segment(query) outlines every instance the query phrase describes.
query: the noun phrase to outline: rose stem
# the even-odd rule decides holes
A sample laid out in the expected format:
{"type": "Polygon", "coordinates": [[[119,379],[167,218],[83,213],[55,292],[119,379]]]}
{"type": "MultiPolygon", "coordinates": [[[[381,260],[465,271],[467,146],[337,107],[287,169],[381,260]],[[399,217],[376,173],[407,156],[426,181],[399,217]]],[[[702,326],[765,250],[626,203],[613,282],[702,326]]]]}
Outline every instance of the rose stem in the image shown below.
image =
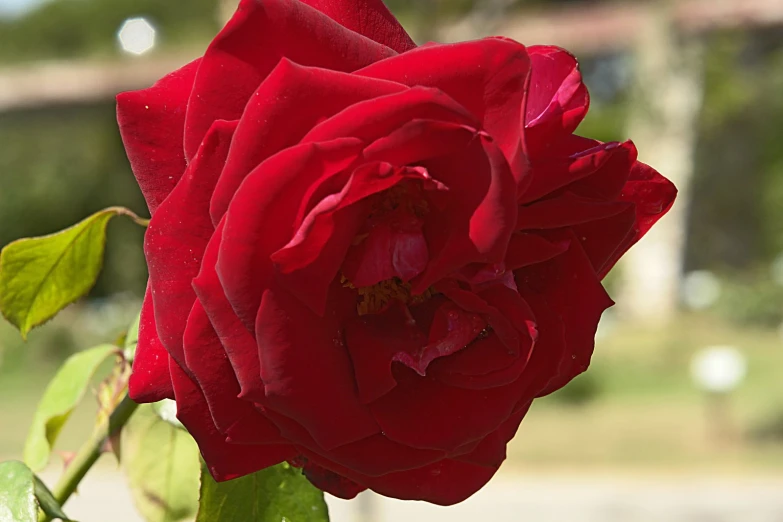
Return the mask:
{"type": "MultiPolygon", "coordinates": [[[[135,402],[130,399],[126,392],[123,398],[107,419],[100,423],[90,437],[80,448],[52,490],[54,497],[62,507],[76,490],[81,481],[103,452],[105,444],[109,437],[117,433],[127,422],[138,406],[135,402]]],[[[45,515],[39,517],[40,522],[53,520],[45,515]]]]}

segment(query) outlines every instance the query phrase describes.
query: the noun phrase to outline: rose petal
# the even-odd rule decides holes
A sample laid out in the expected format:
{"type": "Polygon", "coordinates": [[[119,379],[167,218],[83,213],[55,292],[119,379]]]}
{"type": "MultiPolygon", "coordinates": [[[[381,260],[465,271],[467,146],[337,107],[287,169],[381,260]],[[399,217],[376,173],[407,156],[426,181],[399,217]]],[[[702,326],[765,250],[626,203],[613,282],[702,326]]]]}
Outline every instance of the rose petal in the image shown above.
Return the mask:
{"type": "Polygon", "coordinates": [[[365,406],[361,405],[353,381],[353,370],[343,340],[343,335],[335,308],[331,307],[325,317],[319,317],[297,299],[278,287],[265,290],[258,312],[256,327],[256,338],[260,349],[262,378],[264,382],[268,408],[294,419],[306,429],[320,446],[328,450],[379,433],[380,429],[365,406]]]}
{"type": "Polygon", "coordinates": [[[296,447],[305,456],[328,461],[340,466],[345,466],[360,474],[371,476],[379,476],[389,473],[423,466],[442,459],[446,456],[445,452],[412,448],[392,441],[381,434],[376,434],[366,438],[328,450],[321,447],[301,425],[289,418],[267,409],[264,413],[279,427],[281,431],[296,447]]]}
{"type": "Polygon", "coordinates": [[[445,506],[456,504],[463,501],[481,489],[498,470],[452,459],[445,459],[419,468],[373,477],[364,476],[344,467],[337,466],[332,462],[318,460],[314,455],[311,460],[320,466],[363,486],[367,487],[382,495],[403,500],[421,500],[445,506]]]}
{"type": "Polygon", "coordinates": [[[185,171],[186,165],[183,143],[186,108],[200,60],[199,59],[164,77],[149,89],[120,93],[117,97],[117,114],[120,132],[131,166],[151,213],[155,212],[157,208],[175,186],[185,171]]]}
{"type": "Polygon", "coordinates": [[[486,437],[468,453],[454,457],[454,460],[475,464],[481,466],[497,469],[506,458],[506,450],[508,444],[514,436],[522,420],[529,410],[531,403],[527,403],[524,407],[515,413],[495,431],[490,434],[486,437]]]}
{"type": "Polygon", "coordinates": [[[370,406],[373,414],[384,434],[392,440],[417,448],[451,451],[470,442],[484,437],[496,429],[510,416],[519,398],[519,389],[523,386],[519,382],[506,386],[477,391],[448,386],[431,376],[423,377],[401,365],[394,365],[393,370],[397,386],[370,406]]]}
{"type": "Polygon", "coordinates": [[[624,187],[620,196],[620,200],[634,203],[637,211],[637,224],[639,232],[634,242],[642,237],[653,225],[659,219],[666,214],[673,204],[677,194],[677,189],[673,184],[650,167],[640,162],[635,162],[629,175],[628,181],[624,187]]]}
{"type": "Polygon", "coordinates": [[[633,142],[627,141],[612,149],[612,153],[607,159],[604,164],[591,175],[583,178],[569,185],[568,190],[578,195],[599,200],[614,201],[618,199],[629,177],[630,171],[636,162],[637,150],[633,142]]]}
{"type": "Polygon", "coordinates": [[[636,210],[634,205],[629,205],[626,209],[614,216],[601,220],[593,221],[573,226],[572,230],[579,239],[584,250],[596,272],[601,278],[620,256],[617,251],[623,252],[627,249],[626,245],[629,240],[636,235],[635,225],[636,221],[636,210]]]}
{"type": "Polygon", "coordinates": [[[470,389],[483,389],[508,385],[517,380],[526,367],[539,335],[532,310],[516,291],[501,285],[497,285],[481,292],[481,296],[486,302],[509,320],[520,334],[519,351],[510,351],[495,332],[491,332],[486,338],[479,339],[463,350],[455,353],[449,357],[437,360],[433,368],[433,375],[445,384],[470,389]]]}
{"type": "Polygon", "coordinates": [[[302,143],[319,142],[344,137],[358,138],[368,144],[385,137],[412,120],[429,120],[470,126],[475,129],[479,126],[475,118],[464,108],[440,90],[416,86],[397,93],[378,97],[354,104],[334,116],[318,124],[302,139],[302,143]],[[367,114],[372,114],[373,118],[367,118],[367,114]]]}
{"type": "Polygon", "coordinates": [[[198,273],[204,250],[213,232],[213,228],[209,213],[209,203],[211,194],[226,158],[236,123],[218,121],[213,125],[186,173],[152,218],[145,237],[145,249],[149,270],[149,284],[155,306],[155,321],[161,341],[171,355],[183,369],[187,369],[182,350],[182,335],[186,326],[187,317],[183,310],[190,310],[196,297],[191,284],[192,280],[198,273]]]}
{"type": "Polygon", "coordinates": [[[361,403],[371,403],[387,393],[396,385],[392,370],[392,361],[398,361],[423,376],[427,374],[427,367],[437,359],[445,357],[466,348],[487,325],[480,316],[464,311],[447,301],[438,305],[431,325],[417,325],[409,311],[406,315],[403,305],[393,306],[383,313],[367,315],[346,324],[346,342],[353,364],[361,403]]]}
{"type": "Polygon", "coordinates": [[[262,295],[274,276],[274,271],[270,258],[271,254],[286,245],[295,233],[294,222],[298,207],[310,185],[319,177],[333,175],[344,170],[354,162],[361,150],[361,143],[351,137],[317,144],[305,143],[287,149],[268,159],[250,174],[237,192],[226,215],[217,266],[217,272],[226,295],[233,309],[250,333],[254,332],[256,318],[262,295]]]}
{"type": "Polygon", "coordinates": [[[627,250],[643,237],[656,222],[667,213],[673,204],[677,194],[677,189],[672,183],[648,166],[636,161],[619,200],[633,203],[635,210],[635,222],[626,236],[620,244],[606,259],[598,270],[599,277],[603,278],[627,250]]]}
{"type": "Polygon", "coordinates": [[[428,160],[421,164],[448,188],[448,194],[439,196],[444,203],[444,209],[433,208],[425,221],[425,234],[429,246],[430,262],[426,271],[413,281],[413,293],[421,293],[440,279],[470,263],[499,263],[503,261],[517,214],[516,193],[516,184],[503,154],[485,135],[481,134],[460,153],[428,160]]]}
{"type": "Polygon", "coordinates": [[[577,136],[571,135],[562,141],[557,151],[551,155],[533,159],[531,183],[520,199],[520,204],[526,204],[541,198],[561,188],[594,174],[601,169],[615,156],[629,158],[632,145],[628,142],[621,144],[616,142],[602,143],[577,136]]]}
{"type": "Polygon", "coordinates": [[[216,267],[224,223],[220,221],[206,248],[198,276],[193,279],[193,287],[196,294],[218,336],[233,369],[241,389],[240,397],[255,402],[262,402],[265,396],[259,361],[258,347],[254,337],[244,326],[234,312],[225,295],[216,271],[216,267]]]}
{"type": "Polygon", "coordinates": [[[520,206],[518,210],[517,230],[533,230],[552,229],[571,226],[616,216],[629,208],[629,204],[622,202],[607,202],[577,195],[570,192],[566,192],[558,197],[539,201],[526,206],[520,206]]]}
{"type": "Polygon", "coordinates": [[[301,0],[305,3],[317,9],[347,28],[401,53],[408,51],[416,47],[414,42],[393,15],[388,10],[382,0],[301,0]]]}
{"type": "MultiPolygon", "coordinates": [[[[567,252],[548,262],[529,266],[516,272],[516,277],[520,287],[520,291],[533,308],[537,320],[542,321],[548,313],[556,314],[564,327],[564,338],[567,356],[562,357],[566,365],[558,371],[559,375],[549,383],[545,392],[549,393],[565,385],[574,377],[585,370],[589,364],[595,342],[595,333],[602,312],[613,304],[602,285],[580,243],[570,234],[573,239],[567,252]],[[538,309],[527,291],[540,295],[546,302],[549,308],[538,309]]],[[[540,326],[541,333],[545,332],[544,326],[540,326]]]]}
{"type": "Polygon", "coordinates": [[[164,399],[174,399],[174,394],[169,373],[169,356],[159,338],[155,324],[152,295],[148,284],[142,306],[139,326],[138,341],[132,367],[132,372],[129,383],[129,394],[132,400],[138,403],[148,403],[157,402],[164,399]]]}
{"type": "Polygon", "coordinates": [[[524,46],[511,40],[502,38],[487,38],[482,40],[453,44],[425,46],[375,63],[357,72],[357,74],[399,82],[411,86],[422,86],[435,87],[447,94],[480,120],[482,129],[490,135],[505,155],[517,182],[521,184],[527,169],[522,142],[522,117],[527,84],[531,70],[531,64],[524,46]]]}
{"type": "Polygon", "coordinates": [[[296,454],[292,446],[284,445],[239,445],[226,443],[224,436],[214,426],[207,404],[199,388],[176,363],[172,362],[170,369],[177,403],[177,417],[196,441],[212,477],[217,481],[225,481],[240,477],[293,458],[296,454]]]}
{"type": "Polygon", "coordinates": [[[532,233],[517,232],[512,235],[508,248],[505,260],[505,265],[508,270],[515,270],[522,267],[537,263],[544,262],[561,254],[567,250],[569,245],[568,242],[552,242],[538,234],[532,233]]]}
{"type": "MultiPolygon", "coordinates": [[[[324,198],[306,215],[291,241],[281,249],[270,256],[279,274],[279,280],[293,293],[319,315],[324,313],[328,289],[338,272],[363,222],[371,211],[374,194],[382,197],[384,192],[405,181],[429,181],[426,172],[413,168],[394,168],[389,164],[368,163],[353,171],[338,191],[324,198]]],[[[326,181],[338,180],[338,176],[333,176],[326,181]]]]}
{"type": "Polygon", "coordinates": [[[392,223],[381,223],[371,229],[368,236],[358,245],[353,245],[348,251],[342,266],[342,273],[357,288],[371,286],[394,277],[406,282],[423,272],[429,259],[427,243],[422,231],[423,219],[413,219],[404,224],[392,223]]]}
{"type": "Polygon", "coordinates": [[[520,284],[520,291],[525,299],[534,311],[539,332],[539,336],[521,379],[525,383],[515,410],[522,404],[528,403],[537,397],[545,395],[561,387],[559,383],[563,380],[561,376],[567,374],[573,360],[565,339],[565,327],[561,318],[555,313],[547,302],[545,296],[532,291],[522,283],[522,278],[518,277],[520,284]]]}
{"type": "Polygon", "coordinates": [[[185,149],[187,157],[192,157],[213,121],[220,119],[230,120],[239,119],[251,95],[283,57],[302,65],[347,72],[353,71],[381,59],[396,54],[393,50],[347,29],[319,11],[297,0],[242,0],[236,13],[208,48],[200,64],[189,102],[185,130],[185,149]]]}
{"type": "Polygon", "coordinates": [[[319,122],[360,101],[401,91],[404,87],[398,84],[315,67],[304,67],[283,58],[250,98],[241,119],[223,172],[214,193],[211,205],[212,222],[217,223],[226,211],[235,192],[248,173],[270,156],[287,147],[295,145],[319,122]]]}
{"type": "Polygon", "coordinates": [[[567,138],[577,127],[588,111],[590,101],[588,91],[583,83],[576,59],[565,50],[551,46],[530,46],[528,50],[532,70],[524,121],[528,146],[531,156],[535,159],[543,156],[560,145],[561,140],[567,138]]]}
{"type": "Polygon", "coordinates": [[[434,289],[466,311],[481,314],[494,332],[500,339],[506,347],[508,353],[516,356],[520,349],[520,331],[517,326],[513,324],[509,318],[497,308],[488,303],[480,294],[460,287],[454,280],[444,280],[435,285],[434,289]]]}
{"type": "Polygon", "coordinates": [[[183,343],[186,363],[196,382],[201,389],[217,430],[227,436],[229,442],[243,444],[286,444],[285,440],[280,437],[279,430],[254,407],[252,403],[239,399],[240,388],[231,365],[228,360],[224,349],[199,301],[196,301],[188,317],[183,343]]]}
{"type": "Polygon", "coordinates": [[[303,465],[303,473],[308,480],[319,489],[332,495],[342,499],[349,500],[354,498],[361,492],[366,490],[366,486],[362,486],[351,480],[320,466],[309,460],[303,465]]]}

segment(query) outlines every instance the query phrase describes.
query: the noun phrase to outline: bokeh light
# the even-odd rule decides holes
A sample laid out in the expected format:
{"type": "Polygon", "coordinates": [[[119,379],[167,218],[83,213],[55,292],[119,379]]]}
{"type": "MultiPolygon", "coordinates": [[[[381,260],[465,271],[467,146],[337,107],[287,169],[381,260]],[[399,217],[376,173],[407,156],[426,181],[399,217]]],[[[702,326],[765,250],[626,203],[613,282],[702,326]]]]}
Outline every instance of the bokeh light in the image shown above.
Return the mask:
{"type": "Polygon", "coordinates": [[[696,270],[685,275],[682,286],[682,299],[686,306],[694,310],[703,310],[708,308],[714,304],[719,298],[721,294],[721,284],[719,280],[712,272],[705,270],[696,270]]]}
{"type": "Polygon", "coordinates": [[[156,40],[156,30],[149,21],[142,17],[126,19],[118,31],[117,38],[122,49],[127,53],[135,55],[141,55],[146,53],[154,48],[156,40]]]}
{"type": "Polygon", "coordinates": [[[691,367],[691,376],[700,388],[713,393],[728,393],[737,387],[746,375],[747,367],[746,359],[738,349],[730,346],[713,346],[696,353],[693,359],[691,367]]]}

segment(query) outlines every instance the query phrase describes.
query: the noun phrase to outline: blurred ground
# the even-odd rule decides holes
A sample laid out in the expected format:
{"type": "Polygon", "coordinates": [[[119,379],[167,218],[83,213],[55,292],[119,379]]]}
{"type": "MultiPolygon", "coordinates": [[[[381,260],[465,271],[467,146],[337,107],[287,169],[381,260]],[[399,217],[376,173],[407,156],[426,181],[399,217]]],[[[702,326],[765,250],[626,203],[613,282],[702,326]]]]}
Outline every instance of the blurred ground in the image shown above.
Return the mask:
{"type": "MultiPolygon", "coordinates": [[[[501,473],[486,488],[464,503],[446,508],[415,502],[404,502],[366,494],[353,501],[344,501],[327,496],[332,522],[428,522],[434,520],[447,520],[451,522],[473,522],[479,520],[503,522],[778,522],[783,519],[783,478],[772,479],[724,478],[697,475],[648,477],[571,474],[523,474],[501,473]]],[[[123,477],[106,466],[101,466],[83,482],[83,494],[73,498],[66,509],[69,516],[86,521],[143,522],[133,508],[123,477]]]]}

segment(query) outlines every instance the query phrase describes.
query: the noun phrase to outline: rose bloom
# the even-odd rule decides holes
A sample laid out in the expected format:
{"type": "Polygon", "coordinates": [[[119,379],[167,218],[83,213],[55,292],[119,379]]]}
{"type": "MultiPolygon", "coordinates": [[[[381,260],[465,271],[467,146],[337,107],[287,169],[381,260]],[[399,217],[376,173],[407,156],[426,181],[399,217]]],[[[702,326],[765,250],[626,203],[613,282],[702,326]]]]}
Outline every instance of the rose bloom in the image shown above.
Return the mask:
{"type": "Polygon", "coordinates": [[[243,0],[236,14],[201,57],[145,90],[118,95],[119,122],[128,157],[152,215],[144,246],[150,273],[130,387],[131,398],[141,403],[175,398],[180,420],[193,435],[215,480],[228,480],[286,461],[300,467],[315,486],[346,499],[367,488],[391,497],[454,505],[478,491],[499,469],[509,443],[534,399],[559,389],[588,367],[600,314],[612,304],[600,281],[617,260],[671,207],[676,191],[669,181],[638,160],[633,143],[604,143],[572,134],[588,110],[589,99],[575,59],[561,48],[528,46],[503,38],[417,47],[380,0],[243,0]]]}

